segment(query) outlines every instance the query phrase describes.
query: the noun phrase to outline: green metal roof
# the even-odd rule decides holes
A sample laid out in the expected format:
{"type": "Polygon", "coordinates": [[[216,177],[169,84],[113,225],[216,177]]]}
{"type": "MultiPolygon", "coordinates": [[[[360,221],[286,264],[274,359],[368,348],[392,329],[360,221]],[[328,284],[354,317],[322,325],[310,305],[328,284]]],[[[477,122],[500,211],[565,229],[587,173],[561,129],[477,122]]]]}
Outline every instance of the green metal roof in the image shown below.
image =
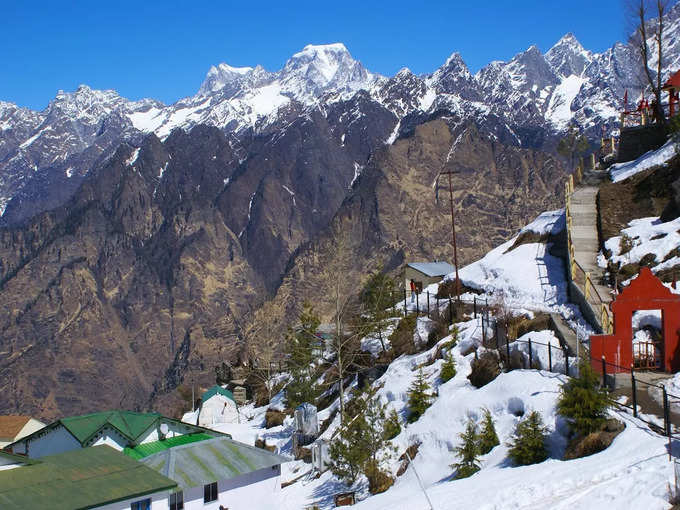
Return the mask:
{"type": "Polygon", "coordinates": [[[56,455],[43,457],[41,461],[29,466],[0,471],[0,507],[4,510],[19,510],[48,508],[52,510],[76,510],[92,508],[122,500],[136,498],[162,491],[174,489],[178,484],[141,463],[126,456],[108,446],[102,445],[95,447],[80,449],[56,455]]]}
{"type": "Polygon", "coordinates": [[[144,432],[160,419],[161,415],[157,413],[143,413],[128,411],[109,411],[73,417],[64,418],[60,420],[61,424],[82,444],[92,437],[104,426],[109,425],[117,430],[130,441],[134,441],[144,432]]]}
{"type": "Polygon", "coordinates": [[[124,450],[125,454],[134,459],[138,460],[168,449],[173,447],[214,438],[215,437],[204,433],[195,433],[193,434],[187,434],[173,437],[162,440],[145,443],[138,445],[133,448],[126,447],[124,450]]]}
{"type": "Polygon", "coordinates": [[[290,460],[285,457],[226,438],[215,438],[171,448],[147,457],[140,461],[151,468],[176,481],[179,487],[184,490],[221,480],[229,479],[264,468],[279,465],[290,460]]]}
{"type": "Polygon", "coordinates": [[[0,449],[0,459],[5,459],[13,463],[20,463],[28,465],[34,464],[38,462],[38,461],[29,458],[24,455],[20,455],[5,451],[0,449]]]}
{"type": "Polygon", "coordinates": [[[215,385],[202,394],[202,399],[201,397],[202,402],[206,402],[210,398],[216,394],[222,395],[234,401],[235,401],[232,392],[217,385],[215,385]]]}

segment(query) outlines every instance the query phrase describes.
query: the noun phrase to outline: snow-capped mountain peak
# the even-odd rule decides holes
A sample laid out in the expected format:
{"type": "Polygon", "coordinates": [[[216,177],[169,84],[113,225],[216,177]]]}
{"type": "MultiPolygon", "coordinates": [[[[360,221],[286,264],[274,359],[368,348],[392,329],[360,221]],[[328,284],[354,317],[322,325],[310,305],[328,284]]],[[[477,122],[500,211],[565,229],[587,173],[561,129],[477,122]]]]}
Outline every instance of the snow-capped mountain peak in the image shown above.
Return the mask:
{"type": "Polygon", "coordinates": [[[584,72],[586,68],[593,60],[594,56],[592,52],[585,50],[580,43],[572,33],[569,33],[564,36],[546,53],[545,58],[553,69],[556,74],[563,77],[567,77],[572,75],[581,76],[584,72]]]}
{"type": "Polygon", "coordinates": [[[367,89],[376,77],[367,71],[361,63],[353,59],[346,47],[341,42],[323,45],[308,45],[289,59],[279,74],[279,78],[283,91],[304,102],[319,96],[329,88],[336,92],[354,91],[360,89],[367,89]]]}
{"type": "Polygon", "coordinates": [[[199,90],[199,95],[207,95],[219,91],[228,87],[236,87],[241,84],[246,76],[255,70],[251,67],[233,67],[225,63],[221,63],[216,66],[211,66],[199,90]]]}

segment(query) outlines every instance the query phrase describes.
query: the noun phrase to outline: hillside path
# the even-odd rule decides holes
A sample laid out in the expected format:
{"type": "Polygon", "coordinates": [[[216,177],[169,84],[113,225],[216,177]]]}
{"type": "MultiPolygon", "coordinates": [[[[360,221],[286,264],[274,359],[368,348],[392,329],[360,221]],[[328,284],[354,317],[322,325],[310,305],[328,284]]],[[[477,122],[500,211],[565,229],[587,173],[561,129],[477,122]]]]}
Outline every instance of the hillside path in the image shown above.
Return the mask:
{"type": "Polygon", "coordinates": [[[572,240],[574,247],[574,258],[584,271],[590,272],[592,281],[597,292],[605,303],[611,301],[610,288],[601,284],[604,276],[604,270],[596,264],[599,251],[599,243],[597,225],[598,215],[596,201],[599,188],[598,184],[605,178],[605,172],[589,172],[584,177],[583,183],[576,188],[571,196],[572,234],[572,240]]]}

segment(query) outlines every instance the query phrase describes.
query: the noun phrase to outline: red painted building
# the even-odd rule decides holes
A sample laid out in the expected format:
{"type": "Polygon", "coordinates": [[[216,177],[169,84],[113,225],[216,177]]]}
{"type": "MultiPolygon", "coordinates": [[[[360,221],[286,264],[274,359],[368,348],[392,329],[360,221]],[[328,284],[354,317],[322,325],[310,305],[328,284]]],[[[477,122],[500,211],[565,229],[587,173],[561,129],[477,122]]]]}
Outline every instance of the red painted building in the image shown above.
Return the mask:
{"type": "Polygon", "coordinates": [[[638,275],[610,305],[614,316],[614,326],[613,333],[608,335],[591,335],[590,340],[590,353],[593,366],[598,371],[602,370],[601,360],[604,355],[606,362],[619,366],[612,369],[608,366],[606,371],[620,372],[628,369],[634,364],[632,318],[634,311],[647,310],[661,310],[663,339],[660,348],[659,364],[661,369],[671,373],[680,371],[680,295],[675,294],[658,279],[648,267],[643,267],[638,275]]]}

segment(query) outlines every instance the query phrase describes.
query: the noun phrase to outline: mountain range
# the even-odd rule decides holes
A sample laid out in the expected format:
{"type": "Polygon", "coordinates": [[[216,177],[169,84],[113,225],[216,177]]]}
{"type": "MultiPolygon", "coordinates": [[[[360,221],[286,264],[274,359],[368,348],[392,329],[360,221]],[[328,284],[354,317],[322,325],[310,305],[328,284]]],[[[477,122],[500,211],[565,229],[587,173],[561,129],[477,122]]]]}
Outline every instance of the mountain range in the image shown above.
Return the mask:
{"type": "MultiPolygon", "coordinates": [[[[404,261],[452,258],[448,204],[437,176],[442,169],[453,170],[461,261],[467,263],[506,239],[533,214],[560,205],[564,179],[571,170],[554,149],[570,125],[581,129],[596,145],[602,132],[616,132],[625,89],[631,99],[641,92],[636,53],[630,45],[618,44],[601,54],[589,52],[570,33],[544,54],[533,46],[506,62],[493,62],[473,75],[456,52],[431,75],[417,76],[405,68],[390,78],[370,72],[340,44],[305,47],[275,73],[258,67],[233,68],[223,63],[211,68],[196,95],[168,105],[149,99],[129,102],[113,91],[97,91],[81,85],[75,92],[60,92],[41,113],[0,102],[0,278],[0,389],[7,398],[0,403],[0,411],[23,412],[48,418],[113,406],[140,409],[178,404],[178,394],[190,378],[203,385],[212,384],[216,365],[240,358],[249,327],[267,302],[280,326],[290,323],[303,299],[313,301],[324,315],[330,310],[328,265],[342,237],[355,254],[342,277],[350,292],[357,292],[371,269],[397,270],[404,261]]],[[[680,8],[676,5],[668,14],[668,56],[680,56],[680,8]]]]}

